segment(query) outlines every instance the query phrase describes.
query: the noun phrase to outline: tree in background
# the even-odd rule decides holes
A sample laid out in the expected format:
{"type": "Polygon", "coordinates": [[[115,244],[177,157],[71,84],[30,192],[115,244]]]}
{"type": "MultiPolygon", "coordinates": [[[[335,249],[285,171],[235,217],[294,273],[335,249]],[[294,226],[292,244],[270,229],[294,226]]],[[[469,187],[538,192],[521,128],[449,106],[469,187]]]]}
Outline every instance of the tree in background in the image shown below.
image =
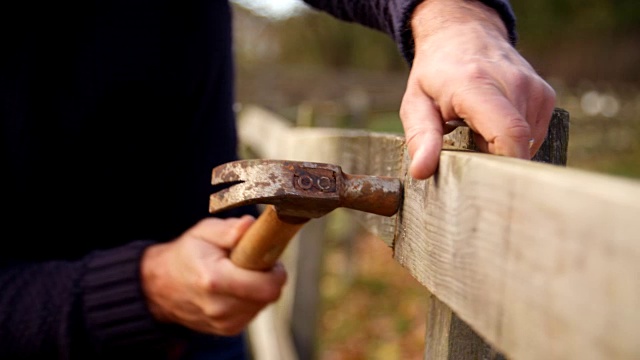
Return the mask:
{"type": "Polygon", "coordinates": [[[584,79],[596,82],[628,82],[640,84],[640,72],[637,67],[640,62],[640,3],[636,0],[537,0],[533,1],[511,1],[517,15],[518,29],[520,35],[519,50],[544,74],[562,79],[569,84],[577,84],[584,79]]]}

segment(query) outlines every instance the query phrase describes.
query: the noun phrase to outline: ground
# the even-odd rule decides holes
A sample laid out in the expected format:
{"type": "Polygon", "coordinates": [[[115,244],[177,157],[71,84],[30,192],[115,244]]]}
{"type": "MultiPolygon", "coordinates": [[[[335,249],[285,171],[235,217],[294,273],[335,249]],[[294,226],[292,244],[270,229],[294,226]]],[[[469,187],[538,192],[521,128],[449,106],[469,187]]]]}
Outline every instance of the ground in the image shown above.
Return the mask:
{"type": "Polygon", "coordinates": [[[423,287],[400,265],[393,258],[392,249],[375,237],[365,233],[358,233],[352,240],[351,244],[346,240],[332,244],[325,252],[325,271],[321,284],[323,306],[319,326],[319,360],[369,360],[422,359],[424,346],[427,290],[423,287]]]}

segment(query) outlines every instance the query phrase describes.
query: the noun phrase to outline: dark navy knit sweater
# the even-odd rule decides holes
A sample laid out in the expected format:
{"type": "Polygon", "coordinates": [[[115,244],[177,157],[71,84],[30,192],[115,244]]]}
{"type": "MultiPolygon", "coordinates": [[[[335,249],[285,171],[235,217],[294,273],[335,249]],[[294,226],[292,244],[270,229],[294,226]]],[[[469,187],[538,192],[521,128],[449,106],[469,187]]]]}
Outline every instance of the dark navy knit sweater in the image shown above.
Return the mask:
{"type": "MultiPolygon", "coordinates": [[[[156,323],[147,311],[139,280],[139,259],[145,246],[172,239],[208,214],[211,169],[216,165],[236,159],[236,134],[234,126],[231,9],[227,0],[77,0],[47,1],[4,1],[0,7],[0,108],[2,172],[2,247],[0,251],[0,358],[87,359],[142,354],[144,359],[159,358],[174,338],[189,338],[187,330],[156,323]]],[[[395,39],[409,63],[412,57],[411,34],[406,25],[408,17],[419,0],[366,0],[325,1],[311,0],[307,2],[342,19],[357,22],[386,32],[395,39]]],[[[498,10],[515,40],[513,15],[506,0],[483,0],[498,10]]]]}

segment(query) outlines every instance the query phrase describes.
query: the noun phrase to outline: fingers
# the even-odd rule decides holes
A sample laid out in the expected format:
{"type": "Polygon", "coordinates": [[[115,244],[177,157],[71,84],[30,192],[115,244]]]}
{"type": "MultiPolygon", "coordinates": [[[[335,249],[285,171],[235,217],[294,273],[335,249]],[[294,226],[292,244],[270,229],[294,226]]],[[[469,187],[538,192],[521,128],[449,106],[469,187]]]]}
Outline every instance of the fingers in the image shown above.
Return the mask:
{"type": "Polygon", "coordinates": [[[400,110],[400,114],[407,141],[407,145],[411,162],[409,170],[411,176],[417,179],[425,179],[432,175],[436,170],[443,141],[443,126],[440,114],[433,101],[427,96],[422,91],[418,86],[414,86],[407,89],[403,98],[400,110]]]}
{"type": "Polygon", "coordinates": [[[534,77],[524,88],[506,93],[498,87],[497,82],[487,82],[453,91],[451,96],[440,102],[441,107],[436,106],[434,100],[416,87],[408,89],[403,99],[400,113],[404,129],[411,161],[409,170],[411,176],[417,179],[425,179],[435,172],[439,158],[444,130],[450,131],[446,127],[445,120],[463,118],[475,133],[475,142],[481,151],[499,155],[531,160],[545,139],[555,103],[555,93],[551,87],[542,80],[536,81],[534,77]]]}
{"type": "MultiPolygon", "coordinates": [[[[442,139],[436,139],[436,134],[441,137],[443,125],[446,133],[453,129],[444,122],[462,119],[475,132],[476,142],[481,151],[499,155],[530,159],[544,141],[555,102],[555,94],[549,85],[537,74],[533,68],[504,37],[497,34],[490,17],[469,3],[470,8],[454,8],[465,21],[461,22],[452,21],[445,27],[430,27],[428,22],[412,22],[413,33],[422,35],[415,37],[415,52],[401,114],[412,159],[409,171],[413,177],[421,179],[433,173],[439,159],[434,148],[436,144],[441,147],[442,139]],[[533,138],[533,146],[528,145],[533,138]]],[[[439,15],[434,11],[423,14],[439,15]]]]}
{"type": "Polygon", "coordinates": [[[197,312],[187,312],[188,308],[193,306],[182,306],[182,316],[189,321],[188,326],[193,329],[200,332],[226,336],[236,335],[241,332],[254,317],[264,308],[264,304],[260,303],[254,303],[231,297],[222,297],[212,301],[206,301],[197,307],[197,312]]]}
{"type": "Polygon", "coordinates": [[[429,87],[418,75],[418,85],[408,86],[403,99],[400,113],[404,128],[411,162],[409,170],[412,177],[419,179],[425,179],[433,174],[437,166],[444,132],[450,132],[451,128],[446,124],[463,119],[474,130],[476,143],[481,151],[494,154],[525,159],[530,159],[544,141],[555,102],[555,93],[549,85],[541,79],[526,73],[515,77],[520,79],[506,82],[513,85],[505,89],[503,83],[487,73],[473,82],[466,82],[465,86],[454,87],[451,83],[435,87],[434,95],[439,94],[436,101],[428,93],[429,87]]]}
{"type": "Polygon", "coordinates": [[[222,294],[249,301],[266,304],[277,300],[287,279],[287,274],[283,266],[279,263],[269,271],[257,271],[249,270],[238,267],[227,258],[216,266],[215,272],[208,272],[206,277],[201,280],[205,281],[203,285],[210,294],[222,294]]]}
{"type": "Polygon", "coordinates": [[[532,131],[532,138],[534,141],[533,145],[530,150],[530,159],[534,156],[546,138],[556,101],[556,93],[547,83],[543,82],[537,92],[532,92],[530,99],[536,106],[529,106],[528,111],[527,118],[530,124],[532,131]]]}
{"type": "Polygon", "coordinates": [[[279,298],[287,277],[284,267],[279,263],[271,270],[267,272],[247,270],[236,266],[227,259],[216,267],[217,273],[210,273],[211,277],[205,285],[207,295],[201,303],[202,312],[207,322],[207,332],[212,332],[221,335],[233,335],[241,331],[257,313],[270,303],[274,302],[279,298]]]}
{"type": "Polygon", "coordinates": [[[241,218],[220,219],[209,218],[199,222],[174,241],[154,245],[145,251],[141,264],[141,280],[143,289],[150,311],[158,321],[176,323],[203,332],[224,335],[228,335],[241,331],[256,314],[268,304],[277,300],[287,279],[287,273],[280,263],[269,271],[252,271],[237,267],[228,257],[229,251],[254,221],[253,217],[246,216],[241,218]]]}
{"type": "Polygon", "coordinates": [[[456,112],[463,115],[475,133],[475,141],[481,151],[506,156],[528,159],[533,157],[546,137],[555,102],[555,92],[543,81],[532,84],[533,89],[528,89],[520,94],[528,94],[526,101],[514,101],[496,87],[486,86],[455,94],[464,100],[452,100],[456,112]]]}
{"type": "Polygon", "coordinates": [[[223,249],[228,250],[232,249],[255,220],[254,216],[245,215],[239,218],[220,219],[211,217],[201,221],[190,230],[190,235],[206,241],[223,249]]]}
{"type": "MultiPolygon", "coordinates": [[[[269,271],[254,271],[241,268],[232,263],[228,256],[220,257],[210,256],[202,261],[198,276],[200,284],[206,291],[212,294],[222,294],[257,302],[270,302],[275,300],[279,297],[281,288],[286,281],[286,272],[282,264],[278,264],[269,271]]],[[[232,249],[238,241],[255,220],[252,216],[247,215],[240,218],[219,219],[209,218],[201,221],[192,229],[191,236],[200,240],[227,250],[232,249]]],[[[194,253],[194,257],[200,255],[194,253]]],[[[200,249],[200,253],[205,252],[200,249]]]]}
{"type": "Polygon", "coordinates": [[[202,326],[198,330],[202,332],[206,332],[224,336],[230,336],[239,334],[247,325],[264,307],[264,303],[253,303],[234,298],[228,297],[207,304],[203,310],[204,315],[202,326]]]}
{"type": "Polygon", "coordinates": [[[206,319],[208,331],[221,335],[232,335],[239,332],[266,306],[279,298],[282,287],[286,281],[286,272],[279,262],[270,272],[258,272],[237,268],[232,264],[227,270],[221,269],[223,274],[218,278],[222,281],[215,281],[209,284],[209,299],[203,302],[202,309],[206,319]]]}
{"type": "Polygon", "coordinates": [[[466,120],[469,125],[482,138],[476,138],[478,147],[483,151],[495,154],[526,159],[530,159],[529,141],[532,137],[531,127],[525,118],[505,95],[494,86],[482,86],[456,92],[452,98],[452,108],[458,115],[466,120]]]}

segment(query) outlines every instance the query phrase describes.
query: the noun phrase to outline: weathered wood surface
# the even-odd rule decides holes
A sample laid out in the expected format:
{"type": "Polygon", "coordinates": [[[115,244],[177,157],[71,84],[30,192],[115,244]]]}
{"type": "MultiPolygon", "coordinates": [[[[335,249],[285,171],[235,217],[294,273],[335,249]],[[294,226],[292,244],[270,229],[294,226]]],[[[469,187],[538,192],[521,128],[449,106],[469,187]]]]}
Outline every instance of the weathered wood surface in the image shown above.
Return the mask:
{"type": "Polygon", "coordinates": [[[416,181],[406,175],[408,160],[401,136],[328,129],[293,129],[264,121],[268,114],[249,108],[240,128],[243,142],[260,148],[262,157],[339,163],[346,172],[398,176],[405,180],[404,206],[398,215],[390,218],[371,216],[367,226],[394,248],[394,257],[440,300],[487,341],[511,359],[640,359],[640,213],[640,186],[638,182],[544,164],[466,151],[442,151],[438,173],[428,180],[416,181]],[[312,154],[300,152],[305,148],[314,150],[312,154]],[[242,130],[250,128],[254,138],[242,130]],[[272,137],[279,140],[275,142],[264,141],[272,137]]]}
{"type": "Polygon", "coordinates": [[[502,360],[504,357],[487,344],[465,323],[458,317],[454,314],[448,306],[440,301],[436,296],[431,294],[427,299],[427,327],[426,332],[427,340],[425,344],[424,359],[430,360],[435,359],[480,360],[502,360]]]}
{"type": "Polygon", "coordinates": [[[406,180],[404,209],[394,250],[396,259],[410,270],[412,274],[490,342],[514,359],[633,359],[640,357],[640,344],[637,337],[640,325],[640,225],[640,187],[634,182],[559,168],[550,169],[547,165],[495,158],[484,154],[452,152],[443,152],[438,175],[427,181],[406,180]]]}
{"type": "MultiPolygon", "coordinates": [[[[464,360],[472,359],[495,360],[505,360],[504,355],[495,350],[491,345],[487,343],[452,311],[450,307],[438,299],[435,295],[431,294],[428,299],[427,314],[427,327],[424,358],[429,359],[464,360]]],[[[569,113],[562,109],[555,109],[550,122],[549,131],[543,143],[532,160],[534,161],[564,166],[567,162],[567,157],[569,130],[569,113]]],[[[459,127],[445,137],[444,148],[457,150],[464,149],[477,151],[472,131],[468,128],[459,127]]]]}

